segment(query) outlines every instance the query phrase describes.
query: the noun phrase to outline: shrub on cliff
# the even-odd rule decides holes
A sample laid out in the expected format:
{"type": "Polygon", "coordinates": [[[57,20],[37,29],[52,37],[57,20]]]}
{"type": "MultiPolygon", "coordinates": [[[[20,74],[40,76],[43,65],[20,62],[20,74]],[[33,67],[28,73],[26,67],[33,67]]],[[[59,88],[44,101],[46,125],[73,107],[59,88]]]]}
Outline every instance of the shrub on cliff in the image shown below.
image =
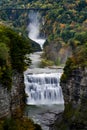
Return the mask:
{"type": "Polygon", "coordinates": [[[64,70],[64,72],[61,77],[61,82],[65,82],[69,79],[72,72],[76,67],[75,60],[74,58],[68,58],[65,65],[64,70]]]}
{"type": "Polygon", "coordinates": [[[40,66],[41,67],[43,68],[46,67],[52,66],[54,63],[52,61],[44,59],[42,59],[40,66]]]}
{"type": "Polygon", "coordinates": [[[42,130],[40,126],[41,125],[35,124],[34,123],[32,120],[25,117],[20,117],[22,118],[15,118],[17,119],[13,118],[7,118],[4,120],[0,120],[0,130],[42,130]]]}
{"type": "Polygon", "coordinates": [[[18,108],[17,108],[14,113],[13,113],[11,117],[6,117],[2,119],[0,119],[0,130],[42,130],[40,126],[41,125],[35,124],[34,123],[31,119],[30,119],[24,116],[23,117],[23,113],[22,109],[18,108]]]}
{"type": "Polygon", "coordinates": [[[10,118],[8,118],[4,120],[1,126],[2,129],[0,130],[26,130],[24,129],[29,130],[35,130],[35,127],[33,121],[31,121],[31,120],[26,118],[18,119],[10,118]]]}

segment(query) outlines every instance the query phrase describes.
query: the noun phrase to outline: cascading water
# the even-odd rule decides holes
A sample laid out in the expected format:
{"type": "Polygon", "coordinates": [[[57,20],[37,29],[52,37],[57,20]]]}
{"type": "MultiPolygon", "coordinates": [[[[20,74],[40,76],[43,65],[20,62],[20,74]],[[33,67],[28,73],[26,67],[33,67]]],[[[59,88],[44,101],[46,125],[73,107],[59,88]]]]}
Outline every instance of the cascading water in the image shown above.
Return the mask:
{"type": "MultiPolygon", "coordinates": [[[[37,69],[31,68],[33,67],[33,63],[30,70],[29,68],[24,74],[25,87],[25,91],[27,95],[27,102],[26,102],[29,106],[26,107],[26,111],[25,115],[30,118],[31,117],[35,123],[41,124],[42,130],[49,130],[49,126],[54,123],[55,118],[56,120],[56,115],[64,110],[64,102],[63,97],[62,90],[60,86],[60,79],[62,72],[62,70],[61,69],[57,69],[41,68],[35,68],[37,69]]],[[[32,62],[34,63],[36,62],[32,62]]]]}
{"type": "MultiPolygon", "coordinates": [[[[31,117],[34,121],[36,123],[40,124],[43,130],[49,130],[49,125],[53,124],[53,123],[55,119],[56,114],[64,110],[64,103],[62,91],[60,84],[60,78],[62,73],[62,69],[51,69],[47,67],[48,68],[39,68],[39,65],[41,60],[41,56],[42,52],[36,52],[32,54],[31,53],[30,57],[32,61],[32,63],[30,67],[24,73],[25,93],[26,91],[27,97],[27,102],[26,102],[29,106],[29,107],[27,106],[25,111],[25,115],[30,118],[31,117]]],[[[45,38],[40,37],[41,17],[39,12],[31,11],[30,10],[29,16],[29,20],[28,33],[29,31],[28,35],[30,39],[40,44],[40,45],[43,50],[43,45],[45,41],[45,38]]]]}
{"type": "MultiPolygon", "coordinates": [[[[60,80],[61,73],[54,73],[50,72],[50,70],[49,69],[47,74],[47,70],[48,69],[44,68],[42,74],[40,71],[40,73],[39,72],[41,69],[40,67],[39,69],[38,66],[41,59],[40,58],[40,54],[43,52],[37,52],[33,54],[31,54],[32,64],[30,67],[29,71],[30,73],[30,70],[32,74],[27,74],[25,76],[25,83],[26,87],[25,90],[28,96],[27,100],[27,104],[63,104],[63,97],[61,88],[59,84],[59,80],[60,80]],[[36,73],[37,70],[38,72],[39,74],[35,74],[33,74],[36,73]],[[34,71],[34,73],[33,73],[32,73],[33,69],[34,71]],[[45,74],[44,72],[45,70],[45,74]],[[38,70],[37,69],[38,67],[38,70]]],[[[43,48],[43,45],[45,41],[45,39],[42,39],[40,36],[40,25],[41,25],[40,21],[41,17],[39,12],[31,11],[30,10],[29,17],[29,27],[28,25],[29,35],[28,33],[29,38],[30,38],[40,44],[41,48],[43,48]]]]}
{"type": "Polygon", "coordinates": [[[28,36],[28,37],[37,43],[41,46],[42,49],[43,47],[43,45],[46,39],[44,37],[42,38],[41,39],[40,34],[41,20],[42,22],[42,24],[44,24],[44,20],[42,20],[41,19],[40,13],[32,10],[31,12],[30,10],[29,17],[29,18],[28,33],[29,31],[28,36]]]}
{"type": "Polygon", "coordinates": [[[27,104],[31,104],[35,105],[36,103],[36,105],[41,104],[63,104],[63,97],[61,88],[59,84],[61,73],[44,73],[40,74],[30,74],[30,75],[28,74],[25,78],[26,88],[25,90],[28,96],[27,100],[27,104]]]}

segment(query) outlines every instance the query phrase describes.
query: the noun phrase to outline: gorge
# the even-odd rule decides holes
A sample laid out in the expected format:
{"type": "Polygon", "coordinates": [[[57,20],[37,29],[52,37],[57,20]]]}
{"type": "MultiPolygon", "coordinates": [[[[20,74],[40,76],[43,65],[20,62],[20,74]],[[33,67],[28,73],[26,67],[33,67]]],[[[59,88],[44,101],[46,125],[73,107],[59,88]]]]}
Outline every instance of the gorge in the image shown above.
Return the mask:
{"type": "MultiPolygon", "coordinates": [[[[84,113],[86,114],[86,106],[87,88],[86,90],[87,84],[86,79],[87,75],[86,72],[86,68],[83,67],[83,69],[77,66],[72,65],[73,61],[71,56],[71,61],[70,61],[68,60],[64,69],[64,74],[63,74],[65,77],[62,76],[61,79],[61,84],[64,96],[64,100],[62,103],[65,101],[65,109],[61,106],[62,107],[58,106],[57,107],[57,110],[55,104],[54,102],[53,106],[55,106],[50,110],[48,109],[47,111],[41,113],[37,111],[41,111],[40,110],[41,109],[37,107],[39,110],[34,109],[33,107],[33,112],[32,111],[32,110],[28,111],[28,108],[27,111],[27,115],[30,115],[35,122],[37,119],[37,123],[39,123],[42,127],[45,130],[49,129],[52,130],[68,130],[66,129],[73,130],[78,130],[76,129],[83,130],[83,129],[86,130],[87,128],[86,121],[86,117],[83,117],[84,113]],[[36,111],[38,113],[38,117],[36,113],[34,113],[34,112],[36,110],[36,111]],[[29,114],[29,112],[35,114],[32,117],[33,114],[29,114]],[[44,113],[43,115],[43,119],[41,114],[44,113]],[[60,112],[62,112],[63,113],[57,114],[60,112]],[[55,118],[55,120],[50,118],[55,118]],[[50,128],[48,127],[46,126],[50,126],[50,128]],[[38,120],[41,119],[42,121],[38,120]],[[69,63],[68,62],[69,61],[71,63],[69,63]],[[74,69],[72,68],[75,67],[74,69]],[[60,108],[59,110],[58,107],[60,108]],[[61,111],[63,111],[64,110],[64,112],[61,111]],[[46,117],[47,115],[47,119],[46,117]],[[56,111],[56,114],[55,112],[56,111]],[[52,114],[49,114],[50,113],[52,114]]],[[[27,79],[28,81],[28,85],[30,84],[31,88],[31,90],[29,90],[28,86],[27,85],[28,90],[25,91],[30,91],[30,93],[31,93],[30,97],[34,99],[34,103],[38,102],[38,105],[42,99],[42,97],[46,98],[46,96],[49,97],[51,101],[51,95],[53,93],[49,93],[48,95],[49,96],[43,94],[44,96],[40,95],[41,93],[41,88],[39,88],[39,92],[38,95],[40,96],[35,95],[35,91],[37,94],[38,88],[33,86],[33,82],[36,83],[36,87],[38,82],[42,87],[42,80],[44,85],[44,87],[47,80],[44,77],[43,79],[45,79],[45,81],[43,81],[42,78],[42,75],[40,74],[39,73],[40,69],[39,72],[37,69],[37,77],[34,73],[32,76],[31,72],[29,77],[29,73],[27,79]],[[33,90],[34,90],[32,95],[31,91],[32,89],[33,90]],[[40,77],[38,80],[38,74],[40,77]]],[[[44,71],[48,68],[44,68],[46,69],[41,69],[44,71]]],[[[27,99],[27,103],[29,103],[29,99],[27,99]]],[[[49,81],[52,85],[51,79],[49,81]]],[[[48,92],[47,86],[46,89],[48,92]]],[[[59,98],[60,99],[59,97],[57,100],[57,102],[59,98]]],[[[51,105],[50,109],[52,107],[51,105]]],[[[62,72],[60,75],[61,76],[62,72]]],[[[50,76],[51,78],[51,73],[50,76]]],[[[35,70],[33,71],[35,72],[35,70]]],[[[55,95],[57,94],[53,94],[55,95]]],[[[55,97],[57,96],[53,96],[55,97]]],[[[41,108],[42,110],[42,106],[41,108]]],[[[47,70],[46,71],[47,73],[47,70]]],[[[58,74],[59,76],[59,73],[58,74]]],[[[44,91],[45,93],[45,90],[44,91]]],[[[42,103],[43,105],[43,102],[42,103]]],[[[47,106],[46,107],[47,109],[47,106]]],[[[44,108],[45,110],[45,107],[44,108]]]]}
{"type": "MultiPolygon", "coordinates": [[[[64,102],[61,88],[59,84],[60,80],[60,77],[62,73],[62,71],[61,69],[57,69],[41,68],[33,68],[31,67],[36,67],[32,64],[30,69],[26,70],[24,74],[25,80],[24,79],[25,85],[25,91],[28,97],[27,98],[27,102],[26,102],[28,105],[25,110],[25,114],[27,117],[31,117],[36,123],[40,124],[43,130],[48,130],[50,125],[53,124],[54,121],[57,114],[62,111],[64,110],[64,102]]],[[[33,55],[35,55],[35,60],[40,62],[36,57],[38,58],[39,57],[35,54],[40,53],[38,52],[33,55]]],[[[33,62],[34,64],[36,63],[34,62],[33,62]]],[[[34,58],[33,59],[34,61],[34,58]]]]}
{"type": "MultiPolygon", "coordinates": [[[[36,52],[32,54],[31,53],[30,57],[32,61],[32,63],[30,67],[24,73],[24,81],[26,88],[25,86],[25,91],[28,97],[27,98],[27,102],[26,102],[29,106],[26,107],[25,115],[31,117],[35,122],[40,124],[41,125],[43,130],[48,130],[50,125],[54,122],[56,115],[57,114],[62,111],[64,110],[64,102],[63,97],[62,90],[60,86],[60,78],[62,73],[62,69],[51,69],[47,67],[48,68],[42,68],[38,67],[40,66],[41,58],[41,54],[44,52],[36,52]],[[43,118],[42,116],[43,114],[43,118]]],[[[40,22],[38,19],[38,15],[40,18],[40,14],[36,12],[31,12],[29,16],[33,16],[28,18],[30,18],[30,23],[28,27],[29,29],[29,38],[30,38],[39,44],[40,44],[41,48],[43,48],[43,43],[44,45],[45,40],[42,36],[42,39],[39,34],[40,34],[40,29],[39,27],[41,23],[40,22]],[[34,30],[34,34],[33,32],[34,30]]]]}
{"type": "Polygon", "coordinates": [[[62,89],[63,91],[65,104],[65,108],[64,112],[58,115],[56,120],[52,126],[51,124],[50,130],[78,130],[78,129],[81,130],[86,130],[87,128],[87,80],[86,82],[87,76],[87,68],[77,68],[72,71],[70,75],[66,81],[67,82],[63,81],[61,83],[62,89]]]}
{"type": "Polygon", "coordinates": [[[87,0],[65,0],[67,1],[61,0],[49,0],[35,0],[25,0],[16,0],[10,1],[2,0],[0,3],[0,130],[26,130],[38,130],[42,128],[44,130],[87,130],[87,0]],[[20,112],[24,106],[26,100],[26,106],[24,111],[20,112]],[[57,66],[49,66],[53,64],[57,66]],[[59,66],[62,65],[63,69],[59,66]],[[33,10],[30,9],[37,9],[33,10]]]}

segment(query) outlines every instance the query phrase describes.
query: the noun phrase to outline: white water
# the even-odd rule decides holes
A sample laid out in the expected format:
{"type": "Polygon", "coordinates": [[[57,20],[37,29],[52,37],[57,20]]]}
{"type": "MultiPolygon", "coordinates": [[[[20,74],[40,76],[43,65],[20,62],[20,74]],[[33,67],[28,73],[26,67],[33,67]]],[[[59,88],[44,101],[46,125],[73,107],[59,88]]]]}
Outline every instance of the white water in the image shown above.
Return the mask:
{"type": "Polygon", "coordinates": [[[30,118],[36,123],[41,125],[42,129],[43,130],[49,130],[49,126],[54,123],[55,119],[56,119],[56,115],[64,110],[64,102],[62,92],[62,90],[59,83],[60,83],[60,77],[62,73],[62,69],[56,69],[42,68],[38,68],[38,64],[39,64],[41,60],[40,55],[43,52],[35,52],[35,53],[31,55],[32,61],[33,61],[32,64],[29,69],[26,70],[24,74],[25,89],[25,93],[26,92],[28,96],[27,98],[27,102],[25,102],[29,105],[26,108],[25,112],[25,116],[29,117],[30,118]],[[36,69],[35,67],[36,65],[36,69]]]}
{"type": "MultiPolygon", "coordinates": [[[[62,69],[57,69],[43,68],[39,68],[39,66],[41,59],[40,55],[41,57],[42,52],[36,52],[32,54],[31,53],[30,57],[32,61],[32,63],[30,67],[24,72],[24,79],[25,87],[25,91],[28,97],[27,98],[27,102],[26,102],[29,106],[26,107],[25,114],[27,117],[32,118],[34,122],[40,124],[43,130],[49,130],[49,125],[53,124],[55,119],[56,119],[56,115],[60,112],[64,110],[64,103],[62,91],[60,84],[60,78],[62,73],[62,69]]],[[[45,41],[45,39],[39,37],[40,31],[40,15],[38,12],[34,12],[32,11],[29,16],[30,22],[28,27],[29,35],[28,33],[29,38],[33,40],[39,44],[43,50],[43,45],[45,41]]]]}
{"type": "Polygon", "coordinates": [[[31,104],[35,105],[36,103],[36,105],[43,104],[61,104],[65,103],[63,101],[63,97],[61,88],[59,84],[61,73],[44,73],[40,74],[30,74],[25,77],[26,88],[25,91],[28,96],[27,100],[27,104],[31,104]]]}
{"type": "MultiPolygon", "coordinates": [[[[62,90],[59,83],[60,83],[60,77],[62,73],[62,69],[56,69],[42,68],[38,68],[37,64],[38,65],[39,63],[37,62],[40,62],[40,56],[39,58],[38,53],[34,53],[34,57],[32,53],[32,57],[33,62],[29,69],[26,70],[24,74],[25,80],[25,92],[26,92],[28,96],[27,98],[27,102],[25,102],[29,105],[26,108],[25,112],[25,116],[29,117],[30,118],[36,123],[41,125],[42,129],[43,130],[49,130],[49,126],[54,123],[55,119],[56,119],[56,115],[64,110],[64,102],[63,97],[62,90]],[[33,67],[35,67],[34,64],[36,64],[36,68],[33,67]],[[35,62],[34,60],[35,57],[35,62]]],[[[41,54],[40,52],[39,54],[41,54]]]]}
{"type": "MultiPolygon", "coordinates": [[[[28,32],[29,32],[28,35],[29,38],[39,44],[43,50],[43,45],[46,39],[45,38],[41,38],[40,35],[41,21],[41,17],[39,12],[31,11],[29,13],[29,19],[28,32]]],[[[43,25],[43,22],[42,23],[43,25]]]]}
{"type": "Polygon", "coordinates": [[[31,54],[30,58],[32,59],[32,63],[29,69],[26,70],[24,74],[25,83],[26,87],[25,86],[25,91],[28,97],[27,98],[27,102],[28,106],[29,104],[36,105],[34,104],[38,105],[43,104],[47,105],[54,104],[63,104],[64,102],[63,97],[62,90],[60,86],[60,79],[62,72],[62,70],[60,69],[56,69],[42,68],[38,68],[38,64],[39,65],[41,60],[40,55],[43,53],[41,52],[36,52],[32,54],[31,54]]]}

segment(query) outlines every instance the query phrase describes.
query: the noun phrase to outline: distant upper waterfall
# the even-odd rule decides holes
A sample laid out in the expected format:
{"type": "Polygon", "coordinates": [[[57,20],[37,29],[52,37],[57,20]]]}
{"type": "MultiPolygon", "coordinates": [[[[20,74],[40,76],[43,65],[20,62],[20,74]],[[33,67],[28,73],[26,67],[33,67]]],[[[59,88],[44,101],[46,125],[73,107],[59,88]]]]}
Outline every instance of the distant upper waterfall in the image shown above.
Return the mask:
{"type": "Polygon", "coordinates": [[[42,73],[40,74],[31,74],[25,75],[25,82],[26,86],[25,91],[28,96],[27,100],[27,104],[34,104],[32,105],[38,104],[36,105],[41,104],[63,104],[64,102],[63,97],[62,90],[59,84],[60,80],[61,73],[42,73]]]}
{"type": "Polygon", "coordinates": [[[41,25],[44,24],[44,19],[42,19],[40,13],[37,11],[31,10],[29,13],[29,21],[28,30],[28,34],[29,38],[39,44],[40,44],[41,48],[43,48],[43,45],[46,39],[45,38],[40,36],[41,31],[40,33],[41,25]]]}

